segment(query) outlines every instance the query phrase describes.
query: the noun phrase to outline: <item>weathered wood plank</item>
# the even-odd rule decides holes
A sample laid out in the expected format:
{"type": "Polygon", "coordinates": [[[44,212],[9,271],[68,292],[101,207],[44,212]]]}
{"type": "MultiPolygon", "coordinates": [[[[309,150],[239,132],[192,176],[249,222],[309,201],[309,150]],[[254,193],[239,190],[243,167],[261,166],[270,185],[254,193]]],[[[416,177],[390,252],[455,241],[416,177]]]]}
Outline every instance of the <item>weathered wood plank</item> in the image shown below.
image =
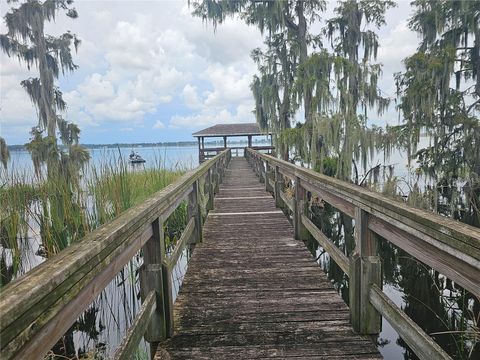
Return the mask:
{"type": "Polygon", "coordinates": [[[339,267],[347,274],[349,274],[349,261],[347,257],[328,237],[324,235],[322,231],[316,227],[314,223],[307,217],[304,215],[302,215],[302,221],[314,238],[327,252],[332,258],[339,267]]]}
{"type": "MultiPolygon", "coordinates": [[[[215,202],[215,209],[208,214],[203,230],[204,241],[196,246],[174,308],[174,336],[161,343],[156,358],[187,359],[252,359],[269,357],[286,358],[382,358],[369,338],[354,333],[349,322],[349,310],[310,254],[301,240],[295,240],[292,227],[281,211],[275,210],[275,199],[268,196],[265,190],[252,187],[254,175],[243,159],[233,159],[215,202]]],[[[259,164],[256,171],[263,174],[259,164]]]]}
{"type": "Polygon", "coordinates": [[[174,250],[166,260],[167,265],[171,271],[172,271],[182,253],[185,248],[185,246],[188,242],[192,235],[196,225],[196,220],[193,216],[187,224],[175,246],[174,250]]]}
{"type": "Polygon", "coordinates": [[[156,300],[156,296],[155,291],[151,291],[147,296],[143,304],[141,309],[137,315],[126,335],[117,349],[114,358],[117,360],[128,360],[132,358],[155,310],[156,300]]]}
{"type": "Polygon", "coordinates": [[[380,219],[374,217],[369,220],[369,226],[375,233],[388,238],[390,242],[394,244],[422,262],[443,274],[452,280],[456,282],[475,295],[480,298],[480,266],[471,265],[468,261],[464,261],[453,253],[457,252],[453,249],[443,249],[423,241],[396,227],[380,219]]]}
{"type": "Polygon", "coordinates": [[[372,284],[369,294],[370,301],[379,312],[388,320],[391,325],[399,334],[402,338],[414,351],[417,356],[421,359],[429,360],[432,359],[442,359],[446,360],[451,358],[441,347],[412,320],[388,298],[378,286],[372,284]]]}
{"type": "Polygon", "coordinates": [[[459,222],[433,213],[411,207],[391,199],[381,194],[374,192],[353,184],[320,174],[310,169],[298,167],[293,164],[264,154],[254,153],[259,157],[270,162],[272,166],[280,167],[282,171],[287,170],[292,176],[296,176],[305,181],[304,185],[307,189],[308,184],[334,196],[375,215],[381,214],[389,219],[399,221],[405,225],[404,230],[421,232],[450,246],[465,254],[469,254],[476,259],[480,261],[480,229],[459,222]]]}
{"type": "Polygon", "coordinates": [[[172,210],[182,196],[186,195],[195,181],[206,173],[209,168],[227,159],[229,154],[225,152],[215,158],[202,164],[199,168],[187,173],[177,181],[158,192],[141,204],[125,212],[111,222],[102,226],[54,257],[41,264],[25,275],[9,284],[0,295],[0,344],[3,358],[11,358],[21,351],[21,358],[26,359],[25,351],[35,357],[41,357],[71,325],[79,314],[85,309],[104,287],[152,235],[151,222],[172,210]]]}

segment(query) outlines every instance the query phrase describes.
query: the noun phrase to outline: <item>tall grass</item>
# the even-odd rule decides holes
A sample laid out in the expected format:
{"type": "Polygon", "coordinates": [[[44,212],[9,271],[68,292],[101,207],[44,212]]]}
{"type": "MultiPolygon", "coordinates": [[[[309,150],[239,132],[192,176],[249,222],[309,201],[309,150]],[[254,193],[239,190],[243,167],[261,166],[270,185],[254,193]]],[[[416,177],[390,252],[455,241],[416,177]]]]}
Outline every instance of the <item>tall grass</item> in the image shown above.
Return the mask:
{"type": "MultiPolygon", "coordinates": [[[[70,180],[60,176],[46,180],[31,177],[26,171],[10,170],[1,174],[0,197],[0,269],[1,273],[0,288],[20,274],[24,273],[42,261],[82,238],[89,232],[112,219],[122,212],[143,201],[152,194],[174,181],[186,171],[180,167],[173,170],[166,169],[162,161],[157,160],[151,169],[134,168],[119,156],[102,159],[99,165],[91,165],[81,171],[77,179],[70,180]]],[[[175,214],[185,212],[186,208],[182,206],[175,214]]]]}

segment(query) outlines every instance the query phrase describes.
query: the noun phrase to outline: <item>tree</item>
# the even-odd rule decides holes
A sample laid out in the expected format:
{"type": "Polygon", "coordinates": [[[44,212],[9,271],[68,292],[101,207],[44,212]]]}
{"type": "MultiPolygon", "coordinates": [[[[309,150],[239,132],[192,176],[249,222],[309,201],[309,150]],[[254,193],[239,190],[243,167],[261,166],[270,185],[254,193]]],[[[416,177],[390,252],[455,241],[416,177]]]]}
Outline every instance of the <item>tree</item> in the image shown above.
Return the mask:
{"type": "Polygon", "coordinates": [[[7,166],[7,163],[10,157],[9,151],[6,143],[3,137],[0,137],[0,162],[6,170],[7,166]]]}
{"type": "Polygon", "coordinates": [[[279,140],[280,134],[291,127],[291,121],[295,108],[292,97],[295,71],[297,64],[297,56],[292,50],[292,46],[288,39],[288,34],[281,33],[270,36],[265,42],[267,48],[265,52],[260,49],[255,49],[252,53],[252,57],[258,66],[259,76],[255,75],[251,87],[255,103],[255,113],[257,122],[262,129],[271,129],[277,145],[277,150],[285,161],[289,159],[289,148],[279,140]]]}
{"type": "MultiPolygon", "coordinates": [[[[61,73],[70,72],[77,68],[73,61],[71,47],[77,48],[80,42],[75,35],[68,32],[56,37],[44,34],[44,28],[45,22],[54,20],[58,13],[62,11],[70,18],[78,17],[77,11],[72,7],[72,0],[46,0],[42,2],[37,0],[26,0],[17,7],[10,10],[4,18],[8,33],[0,35],[0,46],[8,56],[15,56],[30,69],[34,65],[38,66],[39,77],[27,79],[21,82],[22,87],[26,90],[37,111],[39,123],[32,130],[34,145],[29,146],[32,155],[37,173],[40,172],[40,164],[46,163],[49,177],[58,171],[61,157],[65,155],[58,149],[56,133],[58,128],[60,132],[60,138],[63,144],[70,147],[74,146],[78,151],[78,127],[65,121],[57,112],[65,110],[66,105],[63,100],[61,91],[55,86],[54,81],[61,73]],[[47,134],[43,136],[45,129],[47,134]]],[[[16,4],[17,0],[9,0],[8,3],[16,4]]],[[[85,154],[79,157],[84,159],[89,157],[85,154]]]]}
{"type": "Polygon", "coordinates": [[[475,1],[419,0],[413,2],[415,12],[409,23],[410,28],[420,34],[422,39],[417,52],[404,60],[405,71],[396,75],[396,79],[401,111],[406,122],[390,130],[396,132],[401,143],[419,164],[419,171],[425,176],[433,181],[434,197],[433,209],[474,225],[480,227],[480,124],[479,120],[480,100],[480,3],[475,1]],[[426,146],[420,145],[422,137],[428,139],[430,144],[426,146]],[[446,206],[442,206],[439,198],[445,199],[446,206]]]}
{"type": "MultiPolygon", "coordinates": [[[[194,10],[193,15],[201,18],[205,21],[212,21],[215,27],[225,21],[227,17],[237,15],[248,24],[257,26],[262,33],[267,35],[266,42],[272,44],[279,41],[278,35],[285,34],[284,41],[291,41],[290,51],[276,54],[282,56],[295,56],[300,65],[308,59],[308,45],[318,39],[308,33],[308,27],[314,20],[318,20],[325,9],[325,0],[274,1],[242,0],[231,1],[227,0],[204,0],[193,3],[194,10]]],[[[308,83],[304,83],[302,95],[305,112],[305,121],[310,123],[312,110],[311,104],[312,94],[312,89],[308,87],[308,83]]],[[[295,71],[290,75],[295,77],[295,71]]],[[[287,60],[284,57],[280,60],[287,60]]]]}
{"type": "MultiPolygon", "coordinates": [[[[31,154],[36,173],[40,176],[43,164],[47,166],[47,181],[42,185],[44,190],[52,195],[40,204],[42,208],[40,226],[40,233],[42,237],[44,247],[48,256],[62,250],[73,240],[83,233],[82,221],[71,223],[71,214],[77,214],[77,219],[82,216],[79,194],[79,170],[89,159],[89,153],[79,145],[80,129],[75,124],[65,121],[59,113],[67,108],[61,92],[54,82],[60,75],[73,71],[77,68],[72,59],[72,47],[77,48],[80,42],[75,35],[68,32],[56,37],[44,34],[44,23],[54,20],[60,12],[65,12],[68,17],[77,18],[77,12],[72,6],[72,0],[27,0],[20,3],[18,7],[12,8],[4,17],[8,32],[0,36],[0,47],[10,56],[15,56],[29,68],[35,65],[38,69],[39,77],[23,80],[21,84],[28,94],[37,111],[39,124],[31,129],[32,138],[27,147],[31,154]],[[60,141],[67,150],[60,149],[57,139],[57,131],[60,141]]],[[[13,0],[8,2],[14,4],[19,3],[13,0]]]]}

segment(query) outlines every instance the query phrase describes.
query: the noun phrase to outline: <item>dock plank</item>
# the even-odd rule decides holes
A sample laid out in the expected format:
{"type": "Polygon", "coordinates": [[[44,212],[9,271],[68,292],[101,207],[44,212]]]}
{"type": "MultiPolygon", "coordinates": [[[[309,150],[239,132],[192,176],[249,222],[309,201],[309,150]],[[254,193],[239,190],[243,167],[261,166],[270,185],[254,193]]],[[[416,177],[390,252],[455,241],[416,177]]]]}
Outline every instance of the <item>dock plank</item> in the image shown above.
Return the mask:
{"type": "Polygon", "coordinates": [[[196,246],[174,308],[175,329],[173,337],[159,344],[155,359],[254,359],[277,358],[318,359],[382,359],[381,355],[369,337],[355,334],[350,325],[348,308],[316,263],[302,242],[294,239],[292,227],[285,216],[276,210],[274,199],[270,197],[243,158],[232,158],[231,163],[203,228],[203,242],[196,246]]]}

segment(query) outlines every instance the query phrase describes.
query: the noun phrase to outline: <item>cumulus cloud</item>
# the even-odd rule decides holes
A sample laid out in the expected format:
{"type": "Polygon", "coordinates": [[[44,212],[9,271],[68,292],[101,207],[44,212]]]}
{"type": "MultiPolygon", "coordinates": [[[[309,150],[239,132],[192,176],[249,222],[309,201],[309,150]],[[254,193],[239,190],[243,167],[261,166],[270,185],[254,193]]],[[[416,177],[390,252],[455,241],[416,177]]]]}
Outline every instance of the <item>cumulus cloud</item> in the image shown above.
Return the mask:
{"type": "MultiPolygon", "coordinates": [[[[78,53],[74,53],[74,60],[80,67],[73,74],[60,79],[59,83],[68,106],[66,119],[77,123],[82,129],[89,128],[97,133],[110,130],[113,123],[119,123],[118,129],[140,128],[147,120],[154,129],[172,128],[193,129],[219,123],[254,122],[252,111],[254,106],[249,85],[257,68],[249,56],[253,48],[262,46],[262,37],[256,28],[245,25],[242,20],[229,18],[214,31],[213,27],[191,16],[191,9],[185,1],[139,2],[128,1],[115,3],[99,1],[75,3],[80,17],[74,21],[62,15],[46,26],[46,33],[59,34],[69,29],[83,40],[78,53]]],[[[11,137],[11,143],[28,141],[28,130],[37,123],[35,111],[27,95],[19,84],[21,80],[37,74],[36,68],[29,71],[15,59],[10,59],[2,54],[0,72],[2,79],[0,86],[1,95],[0,110],[2,136],[11,137]]],[[[380,40],[379,61],[385,64],[381,88],[391,92],[393,84],[391,73],[401,70],[401,58],[412,53],[418,42],[406,26],[405,20],[410,10],[408,2],[387,13],[387,28],[381,29],[380,40]]],[[[5,33],[5,25],[0,23],[0,32],[5,33]]]]}
{"type": "Polygon", "coordinates": [[[171,118],[169,125],[172,128],[195,128],[211,126],[220,123],[228,124],[229,123],[250,123],[255,121],[251,112],[253,108],[253,101],[248,101],[247,103],[239,105],[234,109],[230,110],[223,108],[205,107],[197,113],[191,115],[183,116],[176,115],[171,118]]]}
{"type": "Polygon", "coordinates": [[[197,89],[197,87],[190,85],[192,84],[186,84],[182,92],[183,98],[185,105],[192,109],[196,109],[201,108],[202,104],[198,96],[197,89]]]}
{"type": "Polygon", "coordinates": [[[153,126],[153,129],[161,129],[165,128],[165,127],[164,123],[159,120],[157,120],[153,126]]]}

